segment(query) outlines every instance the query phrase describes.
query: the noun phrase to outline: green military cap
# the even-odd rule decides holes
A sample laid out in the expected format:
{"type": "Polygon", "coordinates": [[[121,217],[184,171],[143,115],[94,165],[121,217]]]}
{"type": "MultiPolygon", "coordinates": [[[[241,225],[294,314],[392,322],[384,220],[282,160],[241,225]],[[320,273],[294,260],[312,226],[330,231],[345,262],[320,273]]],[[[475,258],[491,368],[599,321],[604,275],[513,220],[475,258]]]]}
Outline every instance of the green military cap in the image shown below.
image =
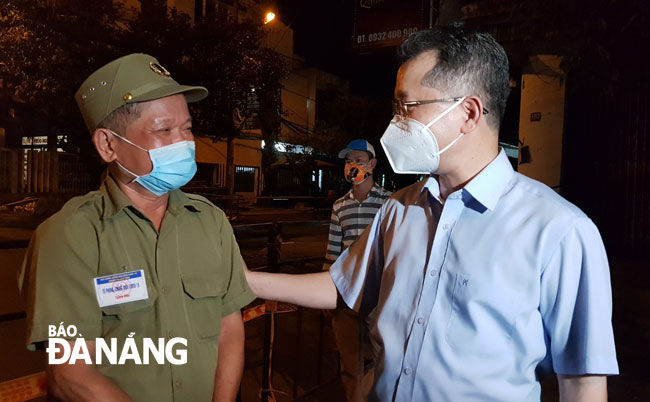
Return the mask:
{"type": "Polygon", "coordinates": [[[153,100],[176,94],[183,94],[188,102],[198,101],[206,97],[208,93],[206,88],[198,86],[186,86],[178,84],[171,76],[169,72],[152,56],[144,54],[130,54],[110,62],[96,71],[87,78],[76,93],[75,98],[87,126],[91,133],[95,130],[98,124],[111,113],[125,104],[153,100]]]}

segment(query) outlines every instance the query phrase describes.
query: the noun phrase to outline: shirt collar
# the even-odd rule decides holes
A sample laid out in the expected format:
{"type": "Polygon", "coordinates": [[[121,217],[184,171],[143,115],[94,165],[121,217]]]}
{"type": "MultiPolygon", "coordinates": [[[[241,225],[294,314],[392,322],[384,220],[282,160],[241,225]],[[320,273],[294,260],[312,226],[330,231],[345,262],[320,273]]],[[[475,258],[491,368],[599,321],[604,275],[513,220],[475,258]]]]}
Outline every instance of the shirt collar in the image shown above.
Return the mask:
{"type": "MultiPolygon", "coordinates": [[[[369,191],[366,200],[371,197],[371,193],[376,192],[374,193],[378,193],[380,189],[380,186],[375,182],[374,182],[372,187],[369,191]]],[[[346,192],[345,198],[354,199],[354,195],[353,193],[354,185],[348,192],[347,194],[346,192]]]]}
{"type": "Polygon", "coordinates": [[[104,181],[100,189],[104,199],[103,214],[103,218],[110,218],[112,217],[125,208],[133,205],[132,201],[125,195],[114,180],[109,173],[104,181]]]}
{"type": "Polygon", "coordinates": [[[178,189],[170,191],[168,207],[168,211],[174,215],[179,215],[188,211],[195,212],[201,212],[195,206],[193,202],[183,191],[178,189]]]}
{"type": "MultiPolygon", "coordinates": [[[[123,192],[112,177],[109,174],[101,186],[100,191],[103,195],[105,200],[104,204],[103,217],[109,219],[127,207],[135,207],[133,203],[123,192]]],[[[195,212],[201,212],[193,205],[192,201],[186,194],[179,190],[174,190],[170,192],[167,210],[174,215],[178,215],[188,210],[195,212]]]]}
{"type": "MultiPolygon", "coordinates": [[[[468,196],[480,204],[485,208],[492,210],[494,209],[499,199],[505,190],[514,172],[509,160],[502,148],[496,158],[491,162],[464,187],[459,195],[467,203],[468,196]]],[[[436,200],[441,202],[439,182],[433,177],[429,177],[422,189],[422,193],[426,188],[436,200]]]]}

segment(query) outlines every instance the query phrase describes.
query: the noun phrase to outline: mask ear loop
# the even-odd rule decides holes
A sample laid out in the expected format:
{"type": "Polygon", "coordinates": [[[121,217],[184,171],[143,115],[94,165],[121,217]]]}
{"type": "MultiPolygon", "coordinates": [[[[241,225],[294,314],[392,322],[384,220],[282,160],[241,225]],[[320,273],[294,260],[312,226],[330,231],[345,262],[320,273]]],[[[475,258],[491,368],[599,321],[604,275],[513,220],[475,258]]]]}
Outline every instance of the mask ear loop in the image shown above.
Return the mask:
{"type": "Polygon", "coordinates": [[[460,135],[449,144],[443,148],[443,149],[438,152],[438,155],[440,155],[452,146],[458,141],[459,141],[464,134],[465,133],[461,133],[460,135]]]}
{"type": "Polygon", "coordinates": [[[150,151],[136,144],[122,136],[109,129],[107,130],[112,133],[115,136],[125,142],[143,151],[148,153],[150,151]]]}
{"type": "MultiPolygon", "coordinates": [[[[450,107],[428,124],[425,126],[428,128],[447,114],[451,112],[454,109],[461,103],[463,102],[466,97],[463,97],[457,101],[450,107]]],[[[457,142],[465,134],[461,133],[459,136],[441,150],[438,151],[438,155],[440,155],[447,150],[457,142]]]]}
{"type": "Polygon", "coordinates": [[[461,103],[466,99],[466,97],[462,97],[446,110],[433,120],[430,123],[426,124],[427,129],[428,128],[443,117],[449,113],[454,109],[461,103]]]}
{"type": "Polygon", "coordinates": [[[129,174],[135,177],[134,178],[134,179],[129,182],[132,182],[138,178],[143,177],[134,173],[125,167],[116,159],[115,161],[119,167],[125,171],[129,174]]]}
{"type": "MultiPolygon", "coordinates": [[[[109,129],[107,130],[112,133],[112,135],[133,146],[145,152],[149,153],[149,151],[142,147],[125,138],[120,135],[109,129]]],[[[132,182],[136,179],[142,177],[134,173],[125,167],[116,159],[115,161],[120,168],[134,177],[134,179],[130,182],[132,182]]]]}

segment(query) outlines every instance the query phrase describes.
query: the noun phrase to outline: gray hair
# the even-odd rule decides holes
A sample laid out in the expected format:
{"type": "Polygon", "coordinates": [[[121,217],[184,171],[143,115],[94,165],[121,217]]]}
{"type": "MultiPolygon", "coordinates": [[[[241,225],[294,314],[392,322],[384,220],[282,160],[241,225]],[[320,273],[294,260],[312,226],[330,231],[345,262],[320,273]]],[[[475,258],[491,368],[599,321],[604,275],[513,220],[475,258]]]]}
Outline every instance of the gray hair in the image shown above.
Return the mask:
{"type": "Polygon", "coordinates": [[[442,90],[454,97],[476,95],[483,101],[485,107],[489,112],[486,116],[487,122],[494,128],[498,129],[504,114],[507,100],[510,91],[508,58],[504,50],[491,35],[466,28],[460,25],[452,25],[428,30],[418,31],[408,36],[398,50],[398,56],[402,64],[426,52],[435,51],[438,61],[422,80],[422,85],[442,90]]]}
{"type": "Polygon", "coordinates": [[[135,119],[140,117],[139,103],[129,103],[120,107],[112,112],[101,121],[97,126],[97,128],[105,128],[113,131],[123,136],[124,136],[128,125],[135,119]]]}

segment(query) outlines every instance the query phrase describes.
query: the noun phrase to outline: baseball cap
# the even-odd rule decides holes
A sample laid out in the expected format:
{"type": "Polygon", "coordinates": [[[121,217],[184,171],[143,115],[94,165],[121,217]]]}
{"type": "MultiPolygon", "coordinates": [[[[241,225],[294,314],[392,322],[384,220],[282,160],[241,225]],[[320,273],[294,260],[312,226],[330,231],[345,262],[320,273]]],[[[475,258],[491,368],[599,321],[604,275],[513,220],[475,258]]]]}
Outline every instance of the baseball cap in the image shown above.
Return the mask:
{"type": "Polygon", "coordinates": [[[83,83],[76,93],[75,98],[88,129],[92,133],[100,122],[111,113],[123,105],[130,103],[149,101],[177,94],[183,94],[188,102],[199,101],[208,95],[207,89],[200,86],[186,86],[178,84],[167,70],[161,66],[156,58],[145,54],[131,54],[117,59],[105,65],[90,75],[83,83]]]}
{"type": "Polygon", "coordinates": [[[368,141],[361,139],[357,139],[350,142],[345,149],[341,150],[338,155],[339,158],[343,159],[346,157],[347,153],[353,150],[363,151],[370,152],[374,158],[376,155],[374,148],[368,141]]]}

